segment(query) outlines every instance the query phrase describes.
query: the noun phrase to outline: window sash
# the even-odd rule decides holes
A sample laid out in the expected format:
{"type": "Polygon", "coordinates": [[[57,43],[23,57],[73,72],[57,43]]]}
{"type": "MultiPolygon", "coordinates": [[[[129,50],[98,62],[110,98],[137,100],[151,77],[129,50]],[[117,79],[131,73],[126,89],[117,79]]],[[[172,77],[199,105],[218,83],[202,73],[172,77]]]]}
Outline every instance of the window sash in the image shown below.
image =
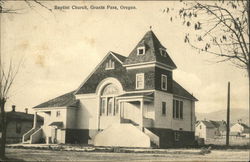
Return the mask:
{"type": "Polygon", "coordinates": [[[161,87],[163,90],[167,90],[167,76],[162,74],[161,79],[161,87]]]}
{"type": "Polygon", "coordinates": [[[183,119],[183,101],[177,100],[173,100],[173,118],[178,119],[183,119]]]}
{"type": "Polygon", "coordinates": [[[162,115],[166,115],[166,102],[162,102],[162,115]]]}
{"type": "Polygon", "coordinates": [[[100,115],[104,115],[105,114],[105,110],[106,100],[107,99],[103,98],[101,100],[101,108],[100,115]]]}
{"type": "Polygon", "coordinates": [[[144,55],[145,53],[145,47],[138,47],[137,50],[137,55],[144,55]]]}
{"type": "Polygon", "coordinates": [[[115,64],[113,60],[112,62],[111,58],[106,64],[105,70],[106,69],[114,69],[115,64]]]}
{"type": "Polygon", "coordinates": [[[143,89],[144,87],[144,74],[142,73],[140,74],[136,74],[136,89],[143,89]]]}
{"type": "Polygon", "coordinates": [[[180,101],[176,100],[176,118],[179,118],[179,102],[180,101]]]}
{"type": "Polygon", "coordinates": [[[175,107],[176,103],[175,105],[176,101],[177,100],[173,100],[173,118],[175,118],[175,107]]]}
{"type": "Polygon", "coordinates": [[[183,119],[183,101],[180,101],[180,119],[183,119]]]}

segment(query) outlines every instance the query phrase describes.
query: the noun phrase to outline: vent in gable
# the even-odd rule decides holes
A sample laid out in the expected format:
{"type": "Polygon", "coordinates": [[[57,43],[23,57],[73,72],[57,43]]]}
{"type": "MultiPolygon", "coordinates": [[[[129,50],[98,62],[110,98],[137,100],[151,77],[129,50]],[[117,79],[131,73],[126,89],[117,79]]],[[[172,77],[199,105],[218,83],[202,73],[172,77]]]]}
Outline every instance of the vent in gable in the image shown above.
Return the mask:
{"type": "Polygon", "coordinates": [[[115,68],[115,64],[113,60],[112,62],[111,58],[106,64],[105,70],[106,69],[107,70],[114,69],[115,68]]]}

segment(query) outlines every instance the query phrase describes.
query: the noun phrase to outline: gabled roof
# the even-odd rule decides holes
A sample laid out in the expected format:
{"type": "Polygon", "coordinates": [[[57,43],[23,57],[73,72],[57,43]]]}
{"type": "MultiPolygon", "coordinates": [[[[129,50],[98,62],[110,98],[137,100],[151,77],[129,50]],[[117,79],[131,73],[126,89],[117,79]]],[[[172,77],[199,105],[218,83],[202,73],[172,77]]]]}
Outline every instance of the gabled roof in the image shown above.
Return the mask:
{"type": "Polygon", "coordinates": [[[124,65],[134,64],[148,62],[156,61],[157,62],[162,63],[167,66],[172,68],[173,69],[177,68],[175,64],[170,57],[168,53],[167,52],[167,56],[165,57],[160,54],[160,49],[166,49],[160,42],[153,32],[153,31],[149,30],[144,36],[138,43],[132,51],[127,58],[124,63],[124,65]],[[143,55],[137,55],[137,48],[143,46],[145,47],[145,54],[143,55]]]}
{"type": "Polygon", "coordinates": [[[55,98],[43,103],[36,106],[33,108],[39,108],[56,107],[66,107],[70,106],[73,107],[77,107],[79,102],[80,101],[76,99],[74,93],[76,91],[72,91],[70,92],[55,98]]]}
{"type": "MultiPolygon", "coordinates": [[[[20,120],[33,121],[34,117],[34,114],[28,114],[24,112],[12,111],[8,112],[6,112],[6,116],[7,120],[20,120]]],[[[43,117],[42,117],[38,115],[37,116],[37,121],[41,121],[41,122],[43,121],[43,117]]]]}
{"type": "Polygon", "coordinates": [[[210,121],[215,127],[220,129],[222,131],[226,131],[226,122],[224,121],[216,121],[210,120],[210,121]]]}
{"type": "Polygon", "coordinates": [[[214,125],[209,121],[203,121],[205,120],[201,121],[207,128],[216,128],[215,125],[214,125]]]}
{"type": "Polygon", "coordinates": [[[250,127],[243,123],[235,123],[240,125],[245,129],[250,129],[250,127]]]}
{"type": "Polygon", "coordinates": [[[119,63],[123,64],[123,63],[126,58],[125,56],[118,54],[112,51],[109,51],[106,55],[102,60],[95,68],[82,83],[79,87],[75,92],[74,94],[79,94],[82,92],[79,92],[84,84],[86,83],[84,82],[88,82],[87,81],[96,71],[103,63],[111,54],[119,63]]]}
{"type": "Polygon", "coordinates": [[[124,56],[117,53],[111,51],[111,52],[116,58],[117,56],[117,60],[118,59],[122,62],[124,62],[127,57],[124,56]]]}
{"type": "Polygon", "coordinates": [[[186,90],[179,84],[174,80],[173,81],[173,93],[174,95],[182,97],[196,101],[198,101],[198,99],[197,99],[186,90]]]}

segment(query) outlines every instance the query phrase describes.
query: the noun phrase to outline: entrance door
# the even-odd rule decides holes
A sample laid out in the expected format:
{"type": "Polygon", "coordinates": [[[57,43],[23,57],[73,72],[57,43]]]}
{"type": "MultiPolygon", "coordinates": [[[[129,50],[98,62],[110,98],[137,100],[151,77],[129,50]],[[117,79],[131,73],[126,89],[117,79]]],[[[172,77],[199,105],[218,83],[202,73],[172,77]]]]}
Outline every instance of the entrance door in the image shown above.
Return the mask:
{"type": "Polygon", "coordinates": [[[52,142],[51,140],[52,143],[57,143],[57,128],[53,127],[52,126],[51,134],[52,140],[51,138],[52,142]]]}

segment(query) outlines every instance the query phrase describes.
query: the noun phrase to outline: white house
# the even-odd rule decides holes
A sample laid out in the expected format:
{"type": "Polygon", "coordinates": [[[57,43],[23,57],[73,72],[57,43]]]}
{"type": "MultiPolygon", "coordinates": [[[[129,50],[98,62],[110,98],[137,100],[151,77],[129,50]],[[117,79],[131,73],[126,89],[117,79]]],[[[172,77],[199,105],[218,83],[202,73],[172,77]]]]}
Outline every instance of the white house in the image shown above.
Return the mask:
{"type": "Polygon", "coordinates": [[[233,125],[230,127],[230,132],[238,133],[238,135],[244,136],[249,138],[250,129],[249,126],[245,125],[247,124],[241,123],[237,123],[233,125]]]}
{"type": "Polygon", "coordinates": [[[208,120],[210,121],[203,120],[196,122],[195,132],[195,136],[198,136],[200,138],[204,138],[205,140],[211,138],[215,138],[216,136],[220,136],[224,134],[225,134],[226,130],[226,122],[224,121],[216,121],[208,120]]]}
{"type": "Polygon", "coordinates": [[[44,115],[44,125],[40,128],[36,128],[28,132],[24,137],[24,142],[30,139],[30,143],[36,143],[40,138],[44,138],[47,143],[82,143],[93,144],[97,146],[115,146],[138,147],[150,147],[154,146],[163,148],[169,146],[192,145],[194,141],[195,121],[195,102],[197,99],[188,92],[173,79],[173,71],[177,68],[164,47],[160,42],[152,31],[148,31],[127,57],[110,51],[93,71],[76,90],[63,95],[34,107],[35,112],[44,115]]]}

